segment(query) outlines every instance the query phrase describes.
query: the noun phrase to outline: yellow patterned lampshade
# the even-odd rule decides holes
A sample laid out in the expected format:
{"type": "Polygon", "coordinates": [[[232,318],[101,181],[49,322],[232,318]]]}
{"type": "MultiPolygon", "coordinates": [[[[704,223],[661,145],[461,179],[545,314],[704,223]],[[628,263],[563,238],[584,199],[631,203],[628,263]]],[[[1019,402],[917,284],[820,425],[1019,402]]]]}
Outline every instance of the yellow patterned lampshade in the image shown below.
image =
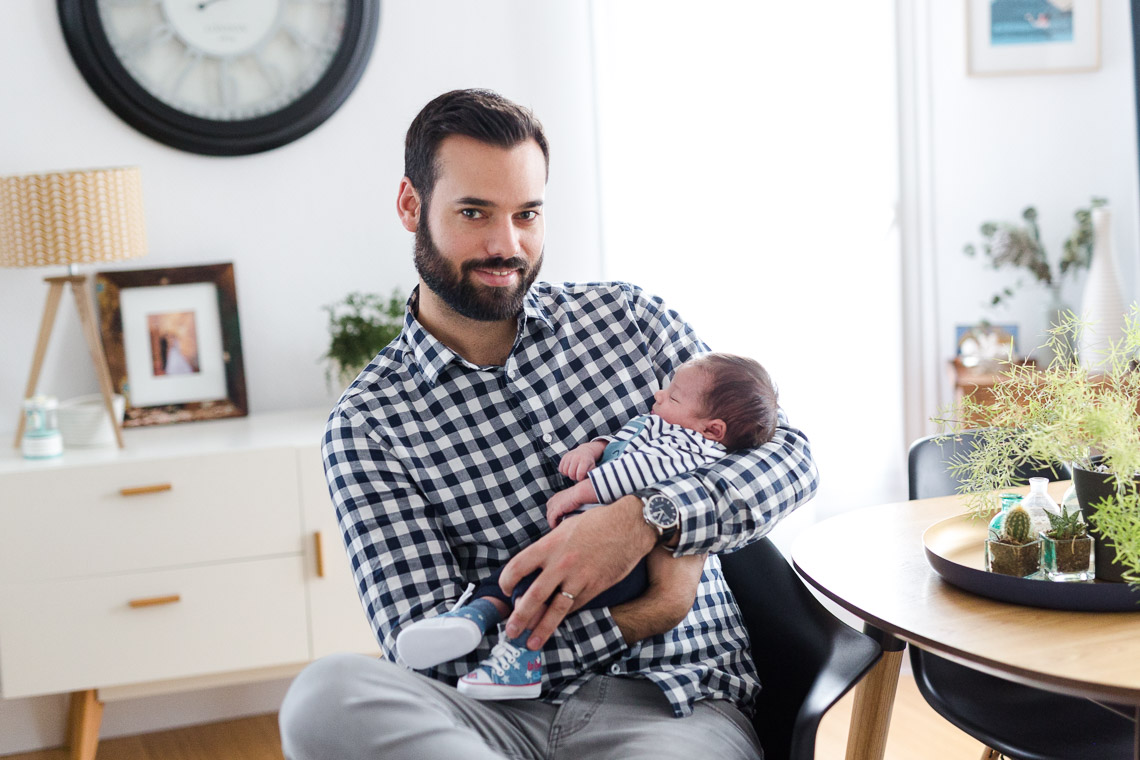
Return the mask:
{"type": "Polygon", "coordinates": [[[141,175],[138,168],[128,167],[0,177],[0,266],[16,267],[89,264],[136,259],[146,254],[147,246],[141,192],[141,175]]]}

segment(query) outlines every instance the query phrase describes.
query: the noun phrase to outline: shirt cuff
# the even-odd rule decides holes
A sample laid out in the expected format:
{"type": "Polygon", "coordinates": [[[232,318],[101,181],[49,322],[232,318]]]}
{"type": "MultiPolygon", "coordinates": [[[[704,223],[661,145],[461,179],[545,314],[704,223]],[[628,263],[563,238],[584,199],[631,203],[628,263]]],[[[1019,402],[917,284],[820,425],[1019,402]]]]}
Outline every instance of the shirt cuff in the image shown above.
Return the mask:
{"type": "Polygon", "coordinates": [[[620,658],[629,648],[612,616],[608,607],[592,609],[585,609],[578,612],[569,633],[581,665],[588,670],[596,669],[620,658]]]}

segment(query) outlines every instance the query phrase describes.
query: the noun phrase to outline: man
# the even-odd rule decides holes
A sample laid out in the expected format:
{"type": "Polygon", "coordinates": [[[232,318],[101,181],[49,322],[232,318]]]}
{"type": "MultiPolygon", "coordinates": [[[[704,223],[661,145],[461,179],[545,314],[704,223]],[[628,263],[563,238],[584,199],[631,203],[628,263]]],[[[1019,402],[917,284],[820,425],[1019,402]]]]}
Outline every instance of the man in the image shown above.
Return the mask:
{"type": "Polygon", "coordinates": [[[746,714],[759,688],[740,614],[720,574],[716,553],[740,548],[814,494],[816,473],[805,438],[783,419],[771,444],[735,454],[549,528],[543,516],[547,499],[569,483],[556,470],[561,456],[581,442],[615,431],[634,414],[646,412],[680,363],[708,350],[681,318],[633,286],[621,283],[559,286],[535,282],[542,261],[548,148],[541,126],[530,112],[491,92],[472,90],[446,93],[425,106],[409,129],[396,209],[405,228],[414,233],[419,285],[410,300],[403,331],[351,385],[330,417],[324,444],[326,472],[361,596],[387,661],[347,655],[318,660],[297,678],[281,709],[283,747],[290,760],[365,757],[547,758],[556,751],[566,757],[756,758],[760,751],[746,714]],[[420,675],[397,666],[394,642],[402,625],[449,610],[465,590],[505,564],[500,583],[506,593],[531,570],[542,569],[506,623],[509,638],[530,630],[529,649],[543,648],[547,677],[540,701],[479,702],[449,686],[487,655],[486,647],[420,675]],[[650,591],[641,599],[610,609],[578,610],[649,554],[650,591]]]}

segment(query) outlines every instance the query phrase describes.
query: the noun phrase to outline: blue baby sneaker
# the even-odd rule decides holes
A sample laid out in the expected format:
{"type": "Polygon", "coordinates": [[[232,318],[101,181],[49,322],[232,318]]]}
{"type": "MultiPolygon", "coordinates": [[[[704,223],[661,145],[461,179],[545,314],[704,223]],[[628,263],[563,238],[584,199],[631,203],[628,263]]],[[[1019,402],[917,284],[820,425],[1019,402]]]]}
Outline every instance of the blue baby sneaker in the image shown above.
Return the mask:
{"type": "Polygon", "coordinates": [[[399,658],[413,669],[426,669],[467,654],[475,649],[482,640],[485,632],[489,627],[498,623],[499,616],[493,605],[482,599],[478,599],[470,604],[453,609],[436,617],[423,620],[404,626],[397,637],[396,646],[399,658]]]}
{"type": "Polygon", "coordinates": [[[542,664],[542,652],[525,649],[525,635],[510,642],[505,640],[496,644],[488,658],[481,663],[481,667],[462,677],[457,684],[458,692],[479,700],[503,700],[536,698],[541,694],[542,664]]]}

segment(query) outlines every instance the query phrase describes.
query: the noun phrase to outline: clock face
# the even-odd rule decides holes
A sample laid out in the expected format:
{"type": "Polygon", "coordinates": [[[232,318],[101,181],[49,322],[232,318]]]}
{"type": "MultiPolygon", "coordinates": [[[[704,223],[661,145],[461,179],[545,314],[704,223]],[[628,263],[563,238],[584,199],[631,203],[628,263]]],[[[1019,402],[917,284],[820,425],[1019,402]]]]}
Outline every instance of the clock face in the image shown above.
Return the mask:
{"type": "Polygon", "coordinates": [[[108,106],[136,128],[170,145],[195,152],[223,155],[250,153],[279,146],[312,130],[336,110],[359,80],[375,40],[379,11],[379,0],[58,0],[61,22],[73,57],[93,89],[108,106]]]}

